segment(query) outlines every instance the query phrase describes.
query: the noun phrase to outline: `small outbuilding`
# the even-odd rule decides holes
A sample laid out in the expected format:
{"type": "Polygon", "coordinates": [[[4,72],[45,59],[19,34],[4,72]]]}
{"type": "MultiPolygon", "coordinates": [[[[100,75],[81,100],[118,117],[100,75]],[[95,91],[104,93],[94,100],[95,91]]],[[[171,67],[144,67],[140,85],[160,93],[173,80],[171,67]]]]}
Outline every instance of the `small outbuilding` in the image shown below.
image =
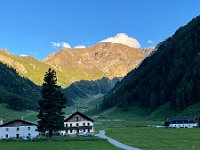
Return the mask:
{"type": "Polygon", "coordinates": [[[34,124],[34,123],[23,120],[17,120],[19,119],[15,120],[14,120],[0,125],[0,139],[16,138],[17,139],[21,138],[23,139],[28,138],[26,139],[31,139],[37,136],[38,134],[39,136],[39,132],[36,131],[37,127],[37,124],[34,124]]]}
{"type": "Polygon", "coordinates": [[[65,131],[62,132],[62,134],[69,135],[74,135],[82,133],[94,132],[94,128],[93,126],[94,120],[82,113],[78,111],[72,114],[64,120],[64,125],[65,131]]]}
{"type": "Polygon", "coordinates": [[[197,117],[183,116],[175,116],[177,117],[168,118],[164,123],[165,126],[173,128],[193,128],[198,126],[198,119],[197,117]]]}

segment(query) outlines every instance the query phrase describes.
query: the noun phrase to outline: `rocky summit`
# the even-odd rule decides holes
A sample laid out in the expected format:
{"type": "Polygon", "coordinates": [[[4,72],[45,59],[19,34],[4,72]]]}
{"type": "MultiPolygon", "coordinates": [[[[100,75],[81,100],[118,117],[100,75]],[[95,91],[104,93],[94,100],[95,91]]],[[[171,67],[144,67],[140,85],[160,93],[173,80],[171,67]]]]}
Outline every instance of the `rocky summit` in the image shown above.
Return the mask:
{"type": "Polygon", "coordinates": [[[136,67],[153,49],[149,49],[145,50],[140,48],[134,48],[118,43],[105,42],[101,42],[94,46],[86,48],[65,48],[58,52],[52,54],[43,60],[43,62],[61,71],[62,72],[71,73],[71,75],[75,75],[71,79],[75,81],[82,79],[98,79],[104,76],[109,78],[118,77],[122,77],[126,75],[130,71],[136,67]]]}
{"type": "Polygon", "coordinates": [[[43,81],[43,77],[46,71],[50,66],[56,70],[59,83],[62,87],[69,86],[71,83],[82,80],[95,80],[99,79],[103,77],[107,77],[111,79],[115,77],[123,77],[129,72],[133,69],[147,56],[151,53],[152,49],[143,49],[139,47],[135,48],[129,43],[135,42],[124,34],[119,34],[115,37],[106,39],[98,43],[94,46],[83,48],[65,48],[51,54],[47,57],[41,61],[29,56],[17,56],[9,54],[7,50],[0,50],[0,61],[8,65],[17,70],[20,75],[25,77],[31,80],[35,83],[41,85],[43,81]]]}

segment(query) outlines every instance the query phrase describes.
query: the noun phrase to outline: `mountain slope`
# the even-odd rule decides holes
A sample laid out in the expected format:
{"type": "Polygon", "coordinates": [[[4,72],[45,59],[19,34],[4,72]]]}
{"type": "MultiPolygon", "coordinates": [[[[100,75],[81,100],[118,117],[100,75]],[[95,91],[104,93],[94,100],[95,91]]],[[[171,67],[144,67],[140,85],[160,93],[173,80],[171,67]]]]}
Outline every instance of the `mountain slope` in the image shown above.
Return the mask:
{"type": "Polygon", "coordinates": [[[111,79],[105,78],[101,78],[103,79],[92,81],[83,80],[76,82],[72,83],[70,86],[63,90],[63,92],[66,96],[68,101],[68,105],[69,105],[78,100],[82,99],[86,99],[92,96],[99,95],[104,95],[108,93],[115,85],[115,84],[122,79],[118,78],[111,79]]]}
{"type": "Polygon", "coordinates": [[[195,103],[200,102],[200,54],[200,15],[190,22],[185,26],[177,30],[173,36],[160,43],[157,47],[155,53],[149,57],[145,59],[141,65],[136,69],[132,71],[122,80],[120,84],[117,84],[111,92],[105,96],[104,101],[101,107],[104,109],[114,106],[118,106],[122,107],[126,110],[129,108],[127,107],[136,103],[140,105],[140,107],[146,108],[152,111],[156,110],[161,106],[165,106],[168,102],[171,109],[175,111],[180,111],[195,103]]]}
{"type": "MultiPolygon", "coordinates": [[[[29,56],[16,56],[8,53],[8,52],[5,48],[4,50],[0,50],[0,61],[5,64],[12,67],[13,68],[23,77],[25,77],[29,79],[35,83],[39,85],[41,85],[43,82],[44,75],[45,73],[51,66],[40,61],[39,61],[33,57],[29,56]]],[[[66,79],[64,75],[58,70],[56,70],[58,78],[59,79],[58,82],[60,85],[68,85],[70,84],[66,79]]]]}
{"type": "Polygon", "coordinates": [[[28,56],[24,57],[20,56],[16,56],[8,53],[7,50],[0,50],[0,61],[16,69],[20,75],[29,79],[38,85],[42,85],[44,75],[46,71],[50,67],[56,70],[58,79],[58,84],[64,88],[70,85],[71,83],[82,80],[97,80],[103,77],[107,77],[112,78],[117,77],[121,77],[125,76],[128,72],[134,68],[147,56],[148,56],[152,49],[143,49],[130,47],[119,43],[101,42],[94,46],[86,48],[77,48],[63,49],[58,52],[53,53],[42,61],[38,61],[38,60],[32,57],[28,56]]]}
{"type": "Polygon", "coordinates": [[[121,77],[125,76],[128,72],[137,66],[143,59],[145,57],[151,52],[151,49],[146,50],[146,51],[138,48],[134,48],[118,43],[112,43],[106,42],[108,43],[101,42],[94,46],[86,48],[77,48],[63,49],[60,51],[49,56],[43,60],[43,62],[50,65],[67,74],[71,77],[72,82],[81,80],[96,80],[105,77],[113,78],[116,77],[121,77]]]}
{"type": "Polygon", "coordinates": [[[7,104],[10,108],[18,110],[27,109],[33,109],[31,110],[37,109],[37,103],[40,97],[40,87],[36,86],[34,83],[29,80],[25,78],[20,77],[14,69],[10,68],[9,68],[5,65],[1,63],[0,64],[0,103],[4,103],[7,104]]]}

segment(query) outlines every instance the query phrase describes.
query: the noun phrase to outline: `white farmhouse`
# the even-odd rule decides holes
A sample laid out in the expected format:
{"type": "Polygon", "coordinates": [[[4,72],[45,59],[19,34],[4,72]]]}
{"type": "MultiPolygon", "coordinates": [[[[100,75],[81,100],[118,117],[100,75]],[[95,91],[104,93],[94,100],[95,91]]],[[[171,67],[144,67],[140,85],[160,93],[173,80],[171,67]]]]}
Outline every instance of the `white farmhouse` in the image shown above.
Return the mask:
{"type": "Polygon", "coordinates": [[[182,116],[179,116],[175,117],[169,118],[164,122],[165,126],[167,126],[171,128],[190,128],[197,127],[198,125],[198,119],[195,117],[182,116]]]}
{"type": "Polygon", "coordinates": [[[39,136],[39,132],[36,131],[37,127],[37,125],[33,123],[27,121],[21,120],[14,120],[9,122],[8,122],[4,124],[1,124],[0,127],[0,139],[17,138],[15,139],[24,138],[29,138],[31,139],[37,136],[38,134],[39,136]]]}
{"type": "Polygon", "coordinates": [[[85,133],[90,132],[94,132],[93,121],[94,123],[93,119],[90,118],[82,113],[81,113],[77,111],[77,112],[74,113],[64,120],[64,125],[65,131],[62,132],[62,134],[71,135],[82,133],[84,132],[85,133]]]}

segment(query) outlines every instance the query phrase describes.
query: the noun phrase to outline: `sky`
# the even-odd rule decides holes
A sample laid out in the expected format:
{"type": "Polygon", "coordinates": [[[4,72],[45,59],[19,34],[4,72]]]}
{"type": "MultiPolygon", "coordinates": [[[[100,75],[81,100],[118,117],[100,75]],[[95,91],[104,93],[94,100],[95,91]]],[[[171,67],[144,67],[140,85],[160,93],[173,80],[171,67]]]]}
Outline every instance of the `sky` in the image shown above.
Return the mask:
{"type": "Polygon", "coordinates": [[[137,40],[142,48],[153,47],[157,44],[173,34],[179,27],[185,25],[193,18],[200,15],[200,0],[0,0],[0,49],[7,48],[9,53],[17,55],[30,55],[35,57],[40,60],[46,57],[53,52],[58,51],[63,47],[86,47],[94,45],[99,42],[110,37],[112,37],[119,33],[124,33],[137,40]]]}

